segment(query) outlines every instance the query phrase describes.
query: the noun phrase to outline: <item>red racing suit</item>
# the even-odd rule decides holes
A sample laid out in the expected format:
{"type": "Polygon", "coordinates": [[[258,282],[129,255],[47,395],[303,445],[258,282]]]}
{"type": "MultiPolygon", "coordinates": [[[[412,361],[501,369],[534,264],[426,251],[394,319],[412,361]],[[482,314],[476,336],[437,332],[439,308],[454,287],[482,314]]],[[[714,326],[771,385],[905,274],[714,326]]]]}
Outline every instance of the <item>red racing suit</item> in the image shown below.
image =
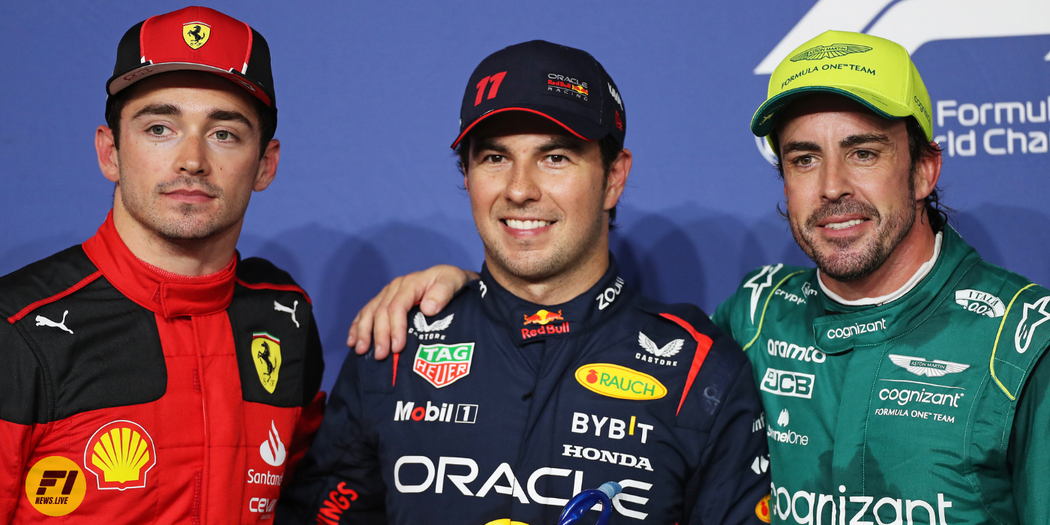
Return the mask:
{"type": "Polygon", "coordinates": [[[309,299],[284,271],[261,259],[234,260],[217,274],[193,278],[171,274],[138,260],[118,237],[111,215],[89,240],[0,278],[0,523],[43,523],[58,515],[63,523],[147,524],[154,523],[220,524],[270,522],[283,481],[305,451],[320,423],[324,394],[319,392],[324,362],[309,299]]]}

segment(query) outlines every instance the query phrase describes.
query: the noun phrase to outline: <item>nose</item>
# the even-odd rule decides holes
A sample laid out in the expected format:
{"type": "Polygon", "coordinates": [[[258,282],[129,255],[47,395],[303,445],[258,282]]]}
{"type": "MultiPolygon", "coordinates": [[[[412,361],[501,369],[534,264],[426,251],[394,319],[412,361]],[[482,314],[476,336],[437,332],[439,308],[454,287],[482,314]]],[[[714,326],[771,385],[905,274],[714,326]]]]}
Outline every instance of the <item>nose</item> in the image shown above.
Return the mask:
{"type": "Polygon", "coordinates": [[[507,199],[516,204],[524,204],[528,202],[540,200],[542,193],[536,179],[539,174],[539,169],[535,166],[528,165],[528,163],[515,163],[511,170],[505,192],[507,199]]]}
{"type": "Polygon", "coordinates": [[[177,158],[177,169],[181,174],[198,176],[207,174],[210,168],[204,139],[196,136],[189,136],[182,140],[179,146],[179,154],[177,158]]]}
{"type": "Polygon", "coordinates": [[[827,158],[825,162],[824,166],[821,172],[821,194],[822,200],[835,201],[847,196],[852,195],[852,188],[849,168],[843,160],[836,158],[827,158]]]}

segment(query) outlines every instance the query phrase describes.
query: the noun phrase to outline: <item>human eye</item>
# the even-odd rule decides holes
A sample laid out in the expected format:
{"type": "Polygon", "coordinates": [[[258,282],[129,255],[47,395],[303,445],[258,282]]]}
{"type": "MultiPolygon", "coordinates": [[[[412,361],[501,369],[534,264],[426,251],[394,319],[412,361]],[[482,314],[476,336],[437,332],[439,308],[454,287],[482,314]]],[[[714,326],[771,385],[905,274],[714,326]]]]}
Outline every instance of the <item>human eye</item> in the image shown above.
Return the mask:
{"type": "Polygon", "coordinates": [[[165,125],[155,124],[148,127],[148,133],[151,135],[160,137],[165,135],[169,129],[165,125]]]}
{"type": "Polygon", "coordinates": [[[215,138],[220,141],[226,142],[228,141],[235,140],[236,136],[232,132],[228,130],[219,130],[215,132],[215,138]]]}
{"type": "Polygon", "coordinates": [[[503,155],[495,154],[491,154],[489,155],[485,155],[482,160],[485,162],[490,163],[496,164],[504,162],[505,158],[503,155]]]}
{"type": "Polygon", "coordinates": [[[548,160],[553,163],[557,164],[562,163],[568,161],[568,158],[564,155],[557,154],[553,154],[548,156],[548,160]]]}
{"type": "Polygon", "coordinates": [[[812,155],[799,155],[792,160],[793,164],[800,167],[804,167],[812,165],[816,161],[812,155]]]}
{"type": "Polygon", "coordinates": [[[869,150],[858,150],[854,155],[860,160],[869,160],[875,158],[875,153],[869,150]]]}

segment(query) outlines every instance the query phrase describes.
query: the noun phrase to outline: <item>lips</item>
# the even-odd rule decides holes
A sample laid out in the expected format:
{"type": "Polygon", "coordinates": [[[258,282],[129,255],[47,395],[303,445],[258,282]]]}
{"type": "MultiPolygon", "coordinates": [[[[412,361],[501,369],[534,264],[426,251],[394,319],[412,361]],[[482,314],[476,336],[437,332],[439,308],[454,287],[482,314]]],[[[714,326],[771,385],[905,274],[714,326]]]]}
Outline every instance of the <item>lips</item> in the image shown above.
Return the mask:
{"type": "Polygon", "coordinates": [[[209,201],[215,197],[202,190],[196,189],[178,189],[164,192],[163,195],[174,199],[181,202],[196,203],[200,203],[209,201]]]}

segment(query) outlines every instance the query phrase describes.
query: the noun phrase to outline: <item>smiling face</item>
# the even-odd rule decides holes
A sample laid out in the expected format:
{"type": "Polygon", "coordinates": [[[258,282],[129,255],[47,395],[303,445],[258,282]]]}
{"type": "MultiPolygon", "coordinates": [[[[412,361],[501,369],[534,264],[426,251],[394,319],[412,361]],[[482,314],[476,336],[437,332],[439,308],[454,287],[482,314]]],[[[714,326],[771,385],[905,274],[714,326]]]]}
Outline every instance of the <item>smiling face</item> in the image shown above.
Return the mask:
{"type": "Polygon", "coordinates": [[[496,278],[513,292],[516,283],[523,286],[557,282],[570,298],[583,291],[599,279],[608,266],[608,212],[617,202],[630,167],[630,153],[625,150],[610,168],[608,179],[604,175],[598,143],[581,140],[545,118],[517,112],[490,117],[471,132],[469,159],[465,179],[476,225],[485,247],[487,266],[496,278]]]}
{"type": "MultiPolygon", "coordinates": [[[[114,207],[114,219],[122,233],[129,232],[145,241],[194,242],[232,236],[235,243],[252,191],[264,190],[272,180],[276,167],[279,149],[278,141],[271,141],[262,156],[259,150],[259,120],[250,95],[229,81],[212,74],[197,72],[164,73],[145,79],[128,88],[131,92],[121,114],[119,151],[114,147],[107,128],[100,128],[96,138],[103,174],[117,184],[114,207]]],[[[125,239],[131,246],[135,239],[125,239]]]]}
{"type": "Polygon", "coordinates": [[[914,226],[922,211],[923,200],[934,187],[936,176],[930,182],[928,161],[920,161],[912,172],[906,127],[903,120],[886,120],[843,96],[815,95],[794,101],[781,119],[776,131],[780,147],[789,220],[794,238],[823,274],[837,281],[852,282],[871,276],[882,268],[893,269],[902,257],[913,255],[910,250],[924,232],[914,226]]]}

